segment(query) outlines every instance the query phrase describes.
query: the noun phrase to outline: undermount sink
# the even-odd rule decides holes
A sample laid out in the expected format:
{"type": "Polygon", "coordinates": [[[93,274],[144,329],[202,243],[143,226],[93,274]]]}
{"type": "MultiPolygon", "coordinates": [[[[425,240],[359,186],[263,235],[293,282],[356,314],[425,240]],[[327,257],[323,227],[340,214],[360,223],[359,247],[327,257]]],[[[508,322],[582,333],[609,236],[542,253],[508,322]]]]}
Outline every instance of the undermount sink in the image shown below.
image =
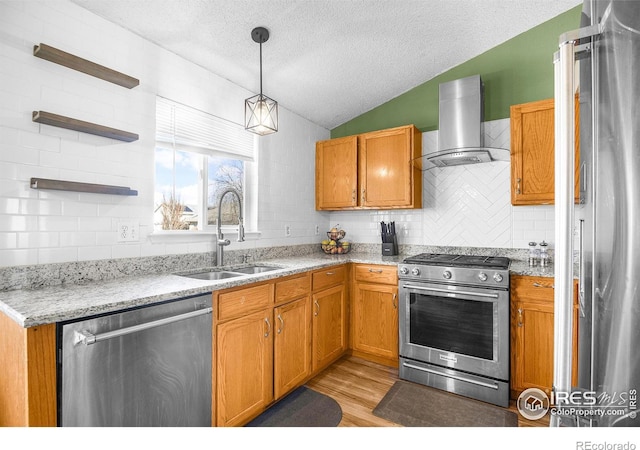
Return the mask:
{"type": "Polygon", "coordinates": [[[204,280],[220,280],[248,275],[264,273],[280,269],[280,267],[261,265],[252,265],[225,270],[215,270],[200,272],[189,274],[181,274],[181,276],[204,280]]]}
{"type": "Polygon", "coordinates": [[[251,265],[253,266],[248,266],[234,269],[230,269],[234,272],[245,274],[257,274],[261,273],[268,272],[280,269],[280,267],[267,266],[263,265],[251,265]]]}
{"type": "Polygon", "coordinates": [[[192,278],[206,280],[218,280],[237,277],[241,276],[244,274],[235,272],[225,271],[209,271],[205,272],[202,272],[190,274],[185,274],[181,276],[192,278]]]}

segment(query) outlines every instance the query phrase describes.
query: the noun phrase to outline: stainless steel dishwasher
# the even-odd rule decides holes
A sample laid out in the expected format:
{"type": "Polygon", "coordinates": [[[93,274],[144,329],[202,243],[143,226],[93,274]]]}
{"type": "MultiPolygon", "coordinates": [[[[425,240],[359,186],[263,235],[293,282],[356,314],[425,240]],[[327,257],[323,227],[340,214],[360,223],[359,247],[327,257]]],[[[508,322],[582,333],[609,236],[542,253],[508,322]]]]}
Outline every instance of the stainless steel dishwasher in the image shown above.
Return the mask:
{"type": "Polygon", "coordinates": [[[208,294],[77,321],[60,323],[58,327],[58,417],[60,426],[211,426],[212,296],[208,294]]]}

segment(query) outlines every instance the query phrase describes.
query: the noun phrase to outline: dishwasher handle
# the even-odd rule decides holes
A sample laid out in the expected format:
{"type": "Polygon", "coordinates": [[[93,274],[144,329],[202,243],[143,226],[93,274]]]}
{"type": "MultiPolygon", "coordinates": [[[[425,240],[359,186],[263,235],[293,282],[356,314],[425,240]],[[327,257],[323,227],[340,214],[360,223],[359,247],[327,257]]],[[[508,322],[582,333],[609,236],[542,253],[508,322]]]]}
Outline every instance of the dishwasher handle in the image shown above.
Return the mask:
{"type": "Polygon", "coordinates": [[[95,335],[86,330],[82,332],[75,331],[73,342],[74,346],[80,344],[91,345],[96,343],[102,341],[126,335],[164,325],[198,316],[212,313],[212,307],[208,307],[202,309],[145,323],[115,330],[95,335]]]}

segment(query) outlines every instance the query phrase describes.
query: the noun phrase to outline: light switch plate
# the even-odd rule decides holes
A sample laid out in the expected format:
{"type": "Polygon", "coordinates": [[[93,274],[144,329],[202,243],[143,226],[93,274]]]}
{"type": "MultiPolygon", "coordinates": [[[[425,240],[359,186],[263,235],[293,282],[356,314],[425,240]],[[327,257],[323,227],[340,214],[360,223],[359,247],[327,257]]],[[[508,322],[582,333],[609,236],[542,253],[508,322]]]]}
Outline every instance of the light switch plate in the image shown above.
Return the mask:
{"type": "Polygon", "coordinates": [[[135,242],[139,241],[139,223],[136,221],[119,221],[117,225],[117,242],[135,242]]]}

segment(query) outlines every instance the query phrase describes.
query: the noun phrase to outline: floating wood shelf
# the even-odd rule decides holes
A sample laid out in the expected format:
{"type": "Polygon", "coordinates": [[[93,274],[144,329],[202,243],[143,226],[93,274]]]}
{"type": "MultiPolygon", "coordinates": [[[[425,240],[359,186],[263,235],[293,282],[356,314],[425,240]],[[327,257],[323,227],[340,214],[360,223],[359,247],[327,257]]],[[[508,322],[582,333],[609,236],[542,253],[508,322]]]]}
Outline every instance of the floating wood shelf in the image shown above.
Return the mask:
{"type": "Polygon", "coordinates": [[[137,196],[139,191],[133,190],[128,187],[76,182],[37,178],[30,178],[30,187],[33,189],[41,189],[60,190],[81,192],[118,195],[137,196]]]}
{"type": "Polygon", "coordinates": [[[112,128],[59,115],[43,111],[33,111],[32,116],[32,121],[35,122],[58,127],[82,132],[127,142],[137,141],[140,135],[112,128]]]}
{"type": "Polygon", "coordinates": [[[38,45],[34,45],[33,54],[37,57],[53,62],[78,71],[104,80],[124,87],[130,89],[139,85],[139,80],[127,75],[71,54],[45,44],[41,43],[38,45]]]}

